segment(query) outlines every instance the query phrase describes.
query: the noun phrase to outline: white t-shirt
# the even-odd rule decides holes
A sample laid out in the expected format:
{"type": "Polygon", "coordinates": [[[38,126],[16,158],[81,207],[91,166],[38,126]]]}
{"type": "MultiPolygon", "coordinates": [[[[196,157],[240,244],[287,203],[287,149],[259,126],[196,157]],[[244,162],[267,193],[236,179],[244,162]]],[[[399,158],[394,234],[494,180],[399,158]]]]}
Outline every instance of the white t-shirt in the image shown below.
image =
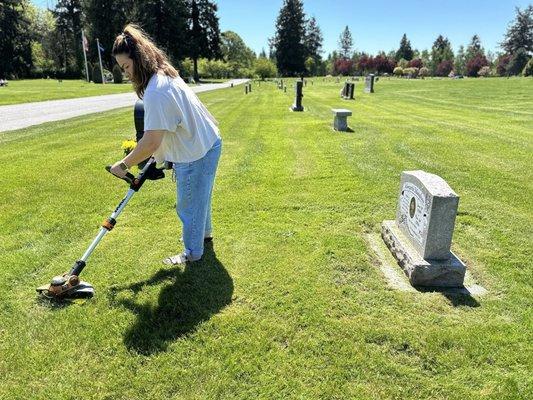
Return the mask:
{"type": "Polygon", "coordinates": [[[165,161],[178,162],[193,162],[203,157],[211,148],[220,136],[216,121],[189,86],[180,77],[172,78],[165,75],[154,74],[151,78],[144,93],[143,99],[145,112],[144,117],[144,130],[166,130],[162,142],[158,149],[153,153],[157,163],[165,161]]]}

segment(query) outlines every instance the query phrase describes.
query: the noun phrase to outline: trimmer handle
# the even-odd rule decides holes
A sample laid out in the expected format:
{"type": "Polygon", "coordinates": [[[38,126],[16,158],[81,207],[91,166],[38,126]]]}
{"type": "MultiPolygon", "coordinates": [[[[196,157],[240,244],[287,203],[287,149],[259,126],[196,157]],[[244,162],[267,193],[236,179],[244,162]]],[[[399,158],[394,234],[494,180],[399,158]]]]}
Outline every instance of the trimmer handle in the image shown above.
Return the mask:
{"type": "MultiPolygon", "coordinates": [[[[133,175],[129,172],[127,172],[125,177],[124,178],[120,178],[118,179],[122,179],[131,185],[133,184],[135,180],[135,176],[133,175]]],[[[105,167],[106,170],[111,173],[111,166],[109,165],[105,167]]],[[[119,177],[113,174],[112,175],[118,178],[119,177]]]]}

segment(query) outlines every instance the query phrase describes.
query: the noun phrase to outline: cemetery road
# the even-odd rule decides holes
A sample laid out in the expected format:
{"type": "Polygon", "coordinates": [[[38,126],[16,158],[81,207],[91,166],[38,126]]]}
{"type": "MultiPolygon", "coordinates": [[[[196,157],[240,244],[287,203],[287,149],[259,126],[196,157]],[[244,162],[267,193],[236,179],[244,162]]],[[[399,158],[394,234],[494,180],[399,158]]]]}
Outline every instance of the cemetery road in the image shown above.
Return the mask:
{"type": "MultiPolygon", "coordinates": [[[[138,97],[133,92],[129,93],[97,96],[71,99],[46,101],[30,103],[0,106],[0,132],[25,128],[31,126],[49,122],[62,120],[88,114],[102,112],[117,108],[133,106],[138,97]]],[[[231,87],[232,82],[235,85],[244,84],[248,79],[235,79],[223,83],[205,84],[191,87],[195,93],[231,87]]]]}

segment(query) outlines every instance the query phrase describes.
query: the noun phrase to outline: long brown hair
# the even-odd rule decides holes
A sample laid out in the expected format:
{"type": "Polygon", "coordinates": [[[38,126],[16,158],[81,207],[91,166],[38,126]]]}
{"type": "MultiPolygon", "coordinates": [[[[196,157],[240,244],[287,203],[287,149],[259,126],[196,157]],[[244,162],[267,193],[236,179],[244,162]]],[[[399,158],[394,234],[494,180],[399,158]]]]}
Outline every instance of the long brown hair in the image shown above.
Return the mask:
{"type": "Polygon", "coordinates": [[[125,54],[134,61],[132,79],[134,89],[140,99],[143,97],[146,88],[151,77],[161,69],[165,75],[174,78],[178,76],[178,71],[170,64],[166,55],[162,50],[158,48],[145,32],[139,26],[132,24],[127,24],[124,28],[122,33],[117,36],[113,44],[112,55],[115,56],[121,54],[125,54]]]}

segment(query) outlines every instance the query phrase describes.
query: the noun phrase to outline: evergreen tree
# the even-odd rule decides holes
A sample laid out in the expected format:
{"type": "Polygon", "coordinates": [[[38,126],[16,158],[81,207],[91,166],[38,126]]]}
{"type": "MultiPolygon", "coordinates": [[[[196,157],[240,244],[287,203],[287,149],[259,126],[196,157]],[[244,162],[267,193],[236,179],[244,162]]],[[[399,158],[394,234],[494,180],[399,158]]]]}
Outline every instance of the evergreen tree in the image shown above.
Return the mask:
{"type": "Polygon", "coordinates": [[[194,80],[199,81],[198,66],[198,58],[217,59],[222,58],[222,52],[220,46],[220,33],[217,12],[218,8],[214,2],[207,0],[191,0],[190,5],[189,36],[187,40],[189,44],[188,55],[193,61],[194,65],[194,80]]]}
{"type": "Polygon", "coordinates": [[[507,75],[517,75],[521,74],[521,73],[528,62],[529,58],[528,54],[524,48],[519,48],[513,55],[509,62],[507,69],[507,75]]]}
{"type": "Polygon", "coordinates": [[[273,50],[274,48],[277,67],[281,75],[287,76],[302,75],[305,71],[306,48],[304,43],[305,31],[305,14],[303,8],[303,2],[300,0],[284,0],[276,21],[276,32],[274,38],[270,40],[273,50]]]}
{"type": "Polygon", "coordinates": [[[30,21],[26,13],[29,3],[27,0],[5,0],[0,2],[0,79],[6,79],[12,76],[28,76],[32,67],[31,48],[30,21]]]}
{"type": "Polygon", "coordinates": [[[454,63],[454,67],[456,75],[465,75],[466,73],[465,66],[466,68],[466,62],[464,46],[462,45],[461,45],[456,55],[454,63]]]}
{"type": "Polygon", "coordinates": [[[351,57],[352,50],[353,46],[353,39],[350,31],[348,27],[349,26],[346,26],[339,39],[339,47],[341,58],[342,56],[345,60],[351,57]]]}
{"type": "Polygon", "coordinates": [[[454,56],[453,51],[450,44],[449,40],[441,35],[440,34],[435,41],[432,47],[431,56],[431,69],[434,74],[437,70],[437,67],[444,61],[449,61],[453,64],[454,56]]]}
{"type": "Polygon", "coordinates": [[[59,59],[61,69],[70,76],[81,76],[84,68],[84,61],[81,43],[82,15],[82,7],[81,0],[59,0],[53,12],[56,19],[56,30],[57,34],[60,39],[60,45],[61,53],[59,59]]]}
{"type": "Polygon", "coordinates": [[[484,56],[484,50],[482,46],[481,47],[481,42],[479,37],[476,33],[472,38],[470,43],[466,50],[465,59],[466,63],[473,59],[477,56],[480,55],[484,56]]]}
{"type": "Polygon", "coordinates": [[[514,24],[510,25],[505,35],[504,41],[501,43],[501,47],[509,54],[513,54],[521,48],[525,49],[528,54],[533,53],[533,5],[530,5],[522,11],[517,6],[516,11],[517,15],[514,24]]]}
{"type": "Polygon", "coordinates": [[[400,46],[396,53],[394,58],[398,61],[401,59],[404,59],[408,61],[412,60],[414,55],[410,42],[407,38],[406,34],[404,33],[400,42],[400,46]]]}
{"type": "Polygon", "coordinates": [[[304,43],[308,57],[312,57],[314,61],[318,64],[321,60],[322,56],[321,57],[323,42],[323,38],[322,33],[316,21],[315,17],[311,17],[307,22],[306,26],[305,33],[304,43]]]}
{"type": "Polygon", "coordinates": [[[267,56],[266,52],[264,48],[262,48],[261,52],[259,54],[258,58],[267,58],[267,56]]]}
{"type": "MultiPolygon", "coordinates": [[[[98,60],[96,41],[97,37],[104,50],[101,54],[103,66],[110,70],[115,62],[111,52],[113,44],[115,39],[127,22],[133,20],[137,20],[142,25],[144,25],[144,20],[135,14],[135,8],[131,9],[128,5],[128,0],[85,0],[84,12],[87,22],[87,28],[84,32],[89,43],[89,60],[98,60]]],[[[140,6],[145,4],[143,1],[136,3],[140,6]]],[[[81,36],[78,34],[77,40],[81,41],[81,36]]]]}

